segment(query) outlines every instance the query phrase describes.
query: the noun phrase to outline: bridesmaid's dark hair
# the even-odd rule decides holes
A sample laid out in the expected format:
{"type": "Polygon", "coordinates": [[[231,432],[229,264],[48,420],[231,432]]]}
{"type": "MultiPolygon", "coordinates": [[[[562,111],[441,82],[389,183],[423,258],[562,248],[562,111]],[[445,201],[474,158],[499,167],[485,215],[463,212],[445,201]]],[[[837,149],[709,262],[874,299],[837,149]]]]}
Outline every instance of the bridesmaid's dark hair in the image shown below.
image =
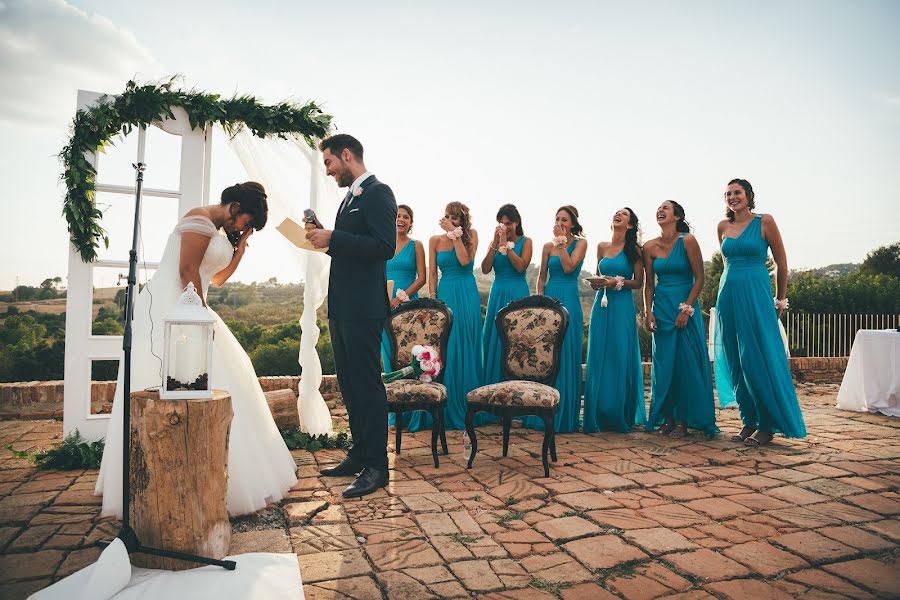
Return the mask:
{"type": "MultiPolygon", "coordinates": [[[[743,179],[738,178],[730,180],[727,185],[737,184],[742,187],[748,200],[748,209],[752,211],[755,207],[755,195],[752,186],[749,181],[743,179]]],[[[726,207],[726,215],[730,222],[734,222],[735,217],[734,213],[731,209],[726,207]]]]}
{"type": "Polygon", "coordinates": [[[445,210],[448,215],[460,218],[460,226],[463,232],[461,239],[466,249],[471,251],[471,219],[469,209],[465,204],[457,201],[453,201],[446,206],[445,210]]]}
{"type": "Polygon", "coordinates": [[[221,194],[221,204],[239,203],[238,214],[246,213],[251,216],[250,226],[257,230],[263,229],[266,225],[268,208],[267,203],[267,195],[263,186],[259,182],[250,181],[239,183],[224,189],[221,194]]]}
{"type": "Polygon", "coordinates": [[[579,214],[577,209],[571,205],[564,205],[557,210],[555,214],[561,211],[566,211],[572,221],[572,225],[570,232],[575,236],[583,236],[583,228],[579,221],[579,214]]]}
{"type": "Polygon", "coordinates": [[[496,220],[499,224],[501,218],[506,217],[510,221],[516,223],[516,236],[524,236],[520,213],[517,208],[512,204],[506,204],[501,206],[496,215],[496,220]]]}
{"type": "Polygon", "coordinates": [[[678,220],[676,224],[676,231],[684,233],[690,233],[690,225],[685,218],[685,212],[682,206],[677,202],[673,200],[667,200],[672,206],[674,215],[678,220]]]}
{"type": "Polygon", "coordinates": [[[409,214],[410,220],[410,225],[407,233],[411,233],[414,220],[414,215],[413,211],[409,205],[401,204],[397,206],[399,212],[400,208],[404,210],[409,214]]]}
{"type": "Polygon", "coordinates": [[[639,238],[639,220],[637,216],[629,206],[624,208],[629,211],[630,216],[629,221],[630,228],[626,230],[624,246],[623,250],[627,259],[631,265],[640,260],[641,260],[642,248],[639,238]]]}

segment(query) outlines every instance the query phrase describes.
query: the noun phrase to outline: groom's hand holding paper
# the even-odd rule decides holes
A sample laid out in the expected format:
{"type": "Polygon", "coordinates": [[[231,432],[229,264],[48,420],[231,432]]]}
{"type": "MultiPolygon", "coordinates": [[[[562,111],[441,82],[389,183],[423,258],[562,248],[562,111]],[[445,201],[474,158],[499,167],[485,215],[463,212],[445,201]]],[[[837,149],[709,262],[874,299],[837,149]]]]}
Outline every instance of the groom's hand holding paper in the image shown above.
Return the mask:
{"type": "MultiPolygon", "coordinates": [[[[307,238],[307,234],[314,233],[320,234],[328,231],[323,229],[315,229],[315,224],[305,222],[305,226],[300,224],[289,217],[283,220],[276,228],[281,234],[297,247],[308,251],[323,252],[327,251],[330,240],[330,230],[326,239],[324,239],[324,245],[319,245],[307,238]]],[[[321,244],[323,238],[319,238],[319,244],[321,244]]]]}

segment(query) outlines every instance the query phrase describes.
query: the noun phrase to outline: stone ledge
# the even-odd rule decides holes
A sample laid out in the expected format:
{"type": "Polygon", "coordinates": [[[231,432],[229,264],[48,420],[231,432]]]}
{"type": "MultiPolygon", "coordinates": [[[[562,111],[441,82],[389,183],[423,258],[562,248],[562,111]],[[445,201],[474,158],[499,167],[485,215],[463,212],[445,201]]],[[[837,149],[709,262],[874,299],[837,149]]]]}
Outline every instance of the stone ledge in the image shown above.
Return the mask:
{"type": "MultiPolygon", "coordinates": [[[[63,413],[64,381],[23,382],[0,383],[0,419],[62,419],[63,413]]],[[[848,361],[848,357],[835,357],[821,358],[799,357],[788,359],[791,371],[796,381],[804,383],[840,383],[848,361]]],[[[104,413],[110,411],[116,385],[116,381],[93,381],[91,392],[91,401],[95,412],[104,413]]],[[[324,375],[320,387],[320,392],[331,410],[344,407],[335,375],[324,375]]],[[[301,376],[262,376],[259,381],[264,392],[291,388],[296,394],[301,376]]],[[[642,364],[645,385],[649,385],[651,364],[647,362],[642,364]]]]}

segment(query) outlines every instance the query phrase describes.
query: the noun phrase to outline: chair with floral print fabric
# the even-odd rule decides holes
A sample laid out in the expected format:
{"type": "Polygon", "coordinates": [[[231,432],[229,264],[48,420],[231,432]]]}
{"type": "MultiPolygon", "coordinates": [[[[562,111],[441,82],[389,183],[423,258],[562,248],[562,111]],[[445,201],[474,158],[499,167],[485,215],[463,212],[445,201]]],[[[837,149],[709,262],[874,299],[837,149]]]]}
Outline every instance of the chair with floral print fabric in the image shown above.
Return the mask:
{"type": "MultiPolygon", "coordinates": [[[[452,324],[452,314],[448,306],[440,300],[429,298],[419,298],[401,304],[393,310],[385,327],[390,344],[391,365],[384,365],[385,370],[397,370],[412,364],[412,348],[417,345],[429,345],[436,349],[442,362],[446,360],[448,342],[452,324]]],[[[389,411],[395,414],[395,452],[400,455],[403,424],[402,413],[413,411],[428,411],[433,419],[431,445],[435,468],[439,467],[437,440],[440,435],[443,454],[448,455],[446,436],[443,423],[443,413],[447,398],[447,391],[442,382],[446,366],[445,362],[434,381],[426,382],[411,378],[399,380],[385,385],[389,411]]]]}
{"type": "Polygon", "coordinates": [[[501,368],[505,381],[480,387],[467,394],[466,430],[473,448],[467,465],[470,469],[478,449],[473,420],[477,412],[488,412],[500,417],[503,428],[503,456],[507,456],[512,417],[531,415],[541,418],[544,423],[544,437],[542,455],[545,476],[549,477],[548,450],[555,463],[556,459],[554,417],[559,408],[560,395],[554,386],[560,367],[562,345],[568,325],[568,312],[562,304],[548,296],[534,295],[510,303],[498,312],[495,323],[501,340],[501,368]]]}

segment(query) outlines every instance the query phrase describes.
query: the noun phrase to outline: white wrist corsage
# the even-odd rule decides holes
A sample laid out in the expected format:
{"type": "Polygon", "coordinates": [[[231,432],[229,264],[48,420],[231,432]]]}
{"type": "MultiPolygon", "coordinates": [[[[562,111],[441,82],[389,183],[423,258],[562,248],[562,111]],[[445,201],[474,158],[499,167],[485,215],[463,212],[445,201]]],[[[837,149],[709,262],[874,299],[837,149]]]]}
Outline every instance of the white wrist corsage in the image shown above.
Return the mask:
{"type": "Polygon", "coordinates": [[[407,293],[403,289],[399,289],[396,293],[396,298],[400,300],[402,302],[401,303],[409,301],[409,297],[407,293]]]}
{"type": "Polygon", "coordinates": [[[507,254],[509,250],[513,249],[515,245],[513,242],[506,242],[506,244],[504,245],[499,245],[498,250],[501,254],[505,255],[507,254]]]}
{"type": "Polygon", "coordinates": [[[553,245],[559,248],[566,246],[567,239],[566,236],[555,236],[552,241],[553,245]]]}
{"type": "Polygon", "coordinates": [[[781,309],[785,310],[789,309],[789,300],[787,297],[780,301],[778,298],[773,298],[774,302],[774,306],[776,310],[781,309]]]}
{"type": "Polygon", "coordinates": [[[624,281],[624,277],[620,276],[619,276],[614,277],[615,281],[616,281],[615,288],[617,291],[621,291],[623,289],[625,280],[624,281]]]}
{"type": "Polygon", "coordinates": [[[683,313],[690,317],[694,315],[695,311],[694,307],[686,303],[679,303],[679,310],[683,313]]]}
{"type": "Polygon", "coordinates": [[[446,234],[449,239],[454,240],[462,237],[463,233],[462,227],[458,226],[449,232],[448,230],[446,234]]]}

